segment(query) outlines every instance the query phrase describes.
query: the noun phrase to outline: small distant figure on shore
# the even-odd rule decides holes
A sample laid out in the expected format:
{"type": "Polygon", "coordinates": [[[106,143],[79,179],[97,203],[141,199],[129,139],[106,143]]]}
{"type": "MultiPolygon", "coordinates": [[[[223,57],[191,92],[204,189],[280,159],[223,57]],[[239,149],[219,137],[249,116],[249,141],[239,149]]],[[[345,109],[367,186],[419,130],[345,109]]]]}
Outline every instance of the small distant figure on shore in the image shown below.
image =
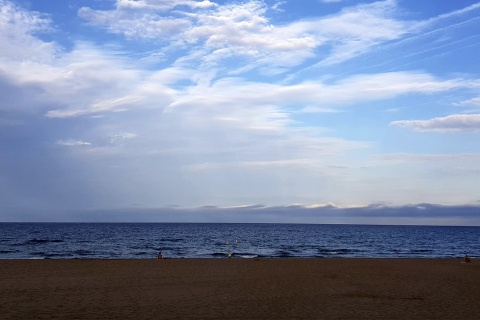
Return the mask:
{"type": "Polygon", "coordinates": [[[467,255],[465,255],[464,259],[464,263],[471,263],[471,260],[469,256],[467,255]]]}
{"type": "Polygon", "coordinates": [[[163,257],[162,252],[159,252],[157,258],[159,260],[163,260],[163,257]]]}

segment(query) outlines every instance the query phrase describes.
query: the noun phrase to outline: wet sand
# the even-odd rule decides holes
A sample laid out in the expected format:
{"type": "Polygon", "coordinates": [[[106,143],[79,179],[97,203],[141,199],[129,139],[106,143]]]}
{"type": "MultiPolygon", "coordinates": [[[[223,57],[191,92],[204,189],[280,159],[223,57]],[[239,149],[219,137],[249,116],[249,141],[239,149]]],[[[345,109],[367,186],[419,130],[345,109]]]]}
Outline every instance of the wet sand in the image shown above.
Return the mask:
{"type": "Polygon", "coordinates": [[[233,319],[480,319],[480,262],[463,263],[458,259],[205,259],[129,260],[0,260],[0,319],[233,319]]]}

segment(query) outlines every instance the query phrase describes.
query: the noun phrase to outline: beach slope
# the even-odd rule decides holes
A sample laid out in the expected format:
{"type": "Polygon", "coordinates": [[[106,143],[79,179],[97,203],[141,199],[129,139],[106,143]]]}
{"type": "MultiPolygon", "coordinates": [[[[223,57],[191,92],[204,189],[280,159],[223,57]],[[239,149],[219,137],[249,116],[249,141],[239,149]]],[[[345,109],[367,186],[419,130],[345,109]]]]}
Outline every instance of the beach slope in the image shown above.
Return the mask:
{"type": "Polygon", "coordinates": [[[153,319],[366,319],[480,319],[480,262],[464,263],[459,259],[289,259],[197,259],[137,260],[0,260],[0,307],[2,319],[153,319]]]}

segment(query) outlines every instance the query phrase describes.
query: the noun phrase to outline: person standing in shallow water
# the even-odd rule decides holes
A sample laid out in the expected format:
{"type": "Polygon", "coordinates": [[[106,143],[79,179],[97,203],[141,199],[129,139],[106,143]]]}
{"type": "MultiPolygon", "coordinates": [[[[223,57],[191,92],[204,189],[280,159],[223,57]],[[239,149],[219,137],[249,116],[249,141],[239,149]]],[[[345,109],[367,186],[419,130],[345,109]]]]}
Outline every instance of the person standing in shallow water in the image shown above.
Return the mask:
{"type": "Polygon", "coordinates": [[[162,260],[163,258],[162,252],[159,252],[157,258],[158,260],[162,260]]]}

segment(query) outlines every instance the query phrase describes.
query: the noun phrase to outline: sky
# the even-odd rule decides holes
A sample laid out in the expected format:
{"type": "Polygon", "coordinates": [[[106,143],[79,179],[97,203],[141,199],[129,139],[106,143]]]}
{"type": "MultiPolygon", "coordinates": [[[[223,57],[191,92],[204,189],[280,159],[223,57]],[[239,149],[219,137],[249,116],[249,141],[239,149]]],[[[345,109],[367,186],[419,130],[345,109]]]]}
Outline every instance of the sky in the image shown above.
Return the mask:
{"type": "Polygon", "coordinates": [[[416,0],[262,0],[0,0],[0,221],[128,221],[346,223],[480,225],[480,32],[480,2],[463,0],[420,1],[416,0]]]}

